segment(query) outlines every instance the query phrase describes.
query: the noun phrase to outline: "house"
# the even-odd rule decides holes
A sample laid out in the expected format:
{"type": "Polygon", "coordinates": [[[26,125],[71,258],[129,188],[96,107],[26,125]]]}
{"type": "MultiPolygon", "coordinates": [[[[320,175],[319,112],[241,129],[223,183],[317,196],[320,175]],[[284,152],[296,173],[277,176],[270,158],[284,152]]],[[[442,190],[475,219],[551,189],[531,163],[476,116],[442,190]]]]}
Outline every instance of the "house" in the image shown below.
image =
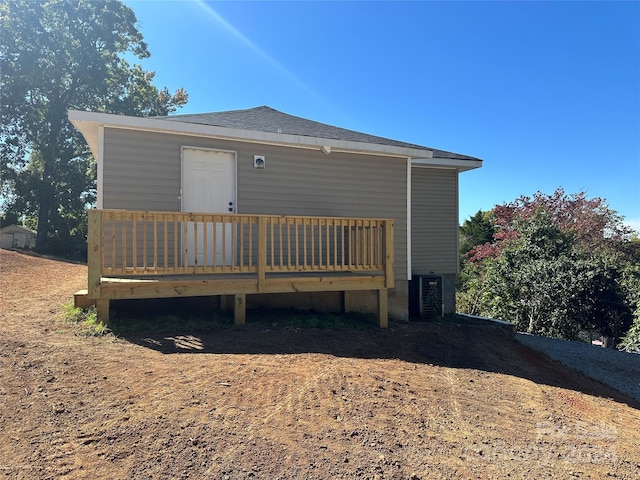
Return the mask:
{"type": "Polygon", "coordinates": [[[9,225],[0,229],[0,247],[7,249],[11,248],[26,249],[31,249],[35,248],[36,242],[36,233],[33,231],[25,227],[13,224],[14,225],[9,225]]]}
{"type": "Polygon", "coordinates": [[[458,174],[481,166],[481,159],[352,131],[293,116],[265,106],[245,110],[145,118],[69,110],[68,117],[85,138],[97,161],[97,209],[89,211],[89,297],[97,302],[99,315],[108,316],[110,299],[173,296],[220,296],[222,303],[233,298],[238,324],[244,322],[245,306],[269,306],[377,312],[383,326],[388,314],[401,320],[409,317],[410,282],[427,275],[439,287],[438,298],[444,312],[455,312],[455,279],[458,268],[458,174]]]}

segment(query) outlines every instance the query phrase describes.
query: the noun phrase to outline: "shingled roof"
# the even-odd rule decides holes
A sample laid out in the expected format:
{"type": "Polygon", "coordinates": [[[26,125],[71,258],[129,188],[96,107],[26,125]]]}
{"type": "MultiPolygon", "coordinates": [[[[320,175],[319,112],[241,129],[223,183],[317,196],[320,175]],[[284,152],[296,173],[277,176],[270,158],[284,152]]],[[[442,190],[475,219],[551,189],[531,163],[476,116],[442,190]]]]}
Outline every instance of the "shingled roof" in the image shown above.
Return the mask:
{"type": "Polygon", "coordinates": [[[174,115],[159,117],[164,120],[254,131],[347,141],[429,150],[433,151],[433,158],[473,160],[477,158],[422,146],[358,132],[302,118],[284,113],[267,106],[261,106],[256,108],[210,113],[174,115]]]}

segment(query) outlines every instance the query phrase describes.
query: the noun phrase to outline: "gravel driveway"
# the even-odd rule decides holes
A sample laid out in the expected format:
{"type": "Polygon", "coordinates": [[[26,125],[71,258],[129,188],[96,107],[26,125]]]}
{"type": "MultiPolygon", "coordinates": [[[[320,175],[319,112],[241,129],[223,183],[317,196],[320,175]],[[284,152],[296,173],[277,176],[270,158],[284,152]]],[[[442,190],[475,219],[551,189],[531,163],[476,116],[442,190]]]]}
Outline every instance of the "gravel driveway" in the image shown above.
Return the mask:
{"type": "Polygon", "coordinates": [[[554,339],[519,333],[515,336],[517,341],[526,346],[540,352],[570,368],[580,372],[589,377],[631,396],[640,401],[640,354],[627,353],[612,349],[607,349],[581,342],[554,339]]]}

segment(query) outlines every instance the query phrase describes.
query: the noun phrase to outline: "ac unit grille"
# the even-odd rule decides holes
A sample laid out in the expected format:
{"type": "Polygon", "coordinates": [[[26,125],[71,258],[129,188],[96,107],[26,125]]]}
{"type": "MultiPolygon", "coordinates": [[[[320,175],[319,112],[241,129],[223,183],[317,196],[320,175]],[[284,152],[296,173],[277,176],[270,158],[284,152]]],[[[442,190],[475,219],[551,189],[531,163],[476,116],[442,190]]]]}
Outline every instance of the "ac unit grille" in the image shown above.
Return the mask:
{"type": "Polygon", "coordinates": [[[442,278],[439,276],[414,276],[410,282],[409,295],[409,313],[412,318],[429,319],[433,319],[442,315],[442,278]]]}

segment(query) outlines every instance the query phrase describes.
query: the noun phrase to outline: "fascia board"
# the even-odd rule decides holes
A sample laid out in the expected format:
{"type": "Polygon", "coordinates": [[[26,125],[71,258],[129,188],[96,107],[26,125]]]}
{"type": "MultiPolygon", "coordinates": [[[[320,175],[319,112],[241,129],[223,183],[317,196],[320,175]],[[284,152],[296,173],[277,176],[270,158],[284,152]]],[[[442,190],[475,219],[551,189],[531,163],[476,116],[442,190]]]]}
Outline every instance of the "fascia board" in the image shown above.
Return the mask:
{"type": "Polygon", "coordinates": [[[97,129],[94,140],[91,125],[144,131],[190,135],[248,142],[314,149],[322,149],[322,147],[330,147],[330,151],[399,157],[405,158],[410,157],[431,158],[433,151],[426,149],[419,149],[332,139],[238,129],[180,122],[152,118],[127,116],[70,110],[68,114],[69,119],[75,127],[83,133],[92,151],[94,147],[93,143],[97,145],[97,129]]]}
{"type": "Polygon", "coordinates": [[[482,160],[476,159],[456,159],[422,158],[412,158],[412,167],[438,168],[447,169],[454,169],[460,172],[466,171],[482,167],[482,160]]]}
{"type": "Polygon", "coordinates": [[[82,113],[84,112],[68,111],[68,119],[83,136],[89,147],[95,159],[98,160],[98,131],[100,124],[98,123],[92,123],[76,118],[75,113],[82,113]]]}

